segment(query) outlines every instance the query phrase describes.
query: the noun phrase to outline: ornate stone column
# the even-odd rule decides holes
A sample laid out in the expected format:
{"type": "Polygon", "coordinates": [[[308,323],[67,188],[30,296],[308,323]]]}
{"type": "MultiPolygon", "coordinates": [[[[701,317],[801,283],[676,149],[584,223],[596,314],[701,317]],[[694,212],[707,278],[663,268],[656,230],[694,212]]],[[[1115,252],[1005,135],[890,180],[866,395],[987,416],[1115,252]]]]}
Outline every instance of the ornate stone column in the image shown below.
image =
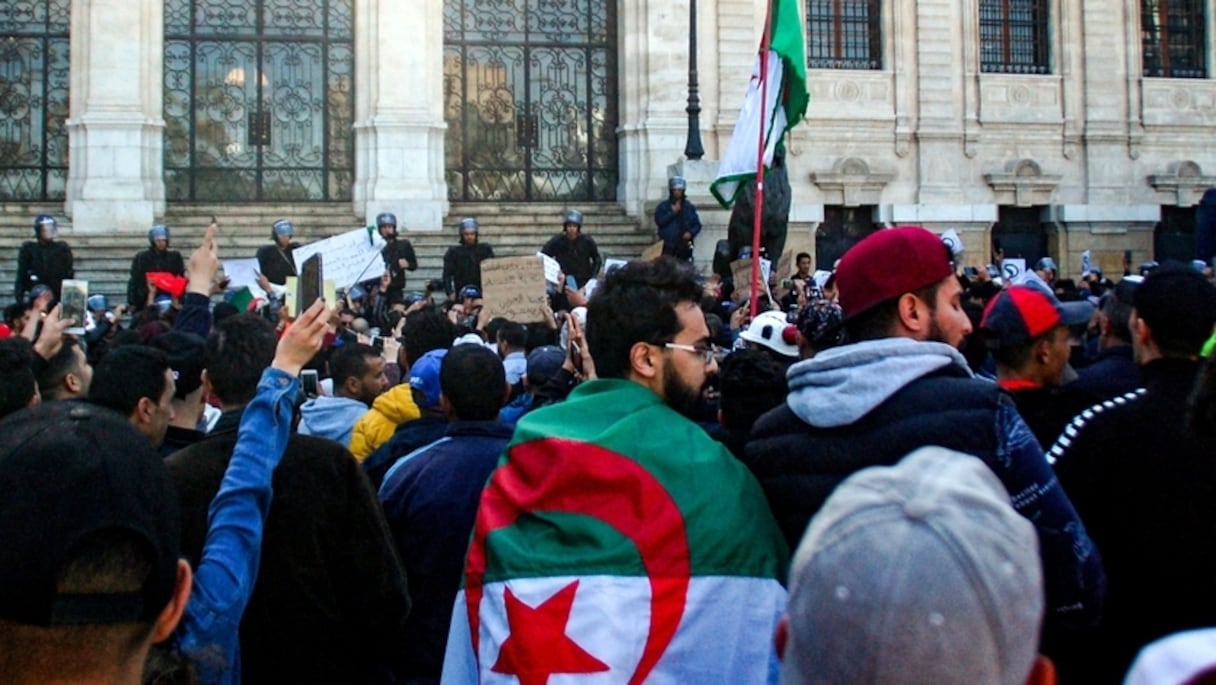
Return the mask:
{"type": "Polygon", "coordinates": [[[71,59],[70,112],[67,122],[70,156],[65,206],[76,232],[146,231],[156,216],[164,213],[163,152],[163,4],[156,0],[73,0],[71,10],[71,59]]]}
{"type": "Polygon", "coordinates": [[[442,0],[417,3],[392,0],[355,1],[356,31],[355,178],[353,196],[354,212],[371,220],[381,211],[395,212],[403,230],[439,230],[448,206],[444,169],[443,12],[442,0]]]}

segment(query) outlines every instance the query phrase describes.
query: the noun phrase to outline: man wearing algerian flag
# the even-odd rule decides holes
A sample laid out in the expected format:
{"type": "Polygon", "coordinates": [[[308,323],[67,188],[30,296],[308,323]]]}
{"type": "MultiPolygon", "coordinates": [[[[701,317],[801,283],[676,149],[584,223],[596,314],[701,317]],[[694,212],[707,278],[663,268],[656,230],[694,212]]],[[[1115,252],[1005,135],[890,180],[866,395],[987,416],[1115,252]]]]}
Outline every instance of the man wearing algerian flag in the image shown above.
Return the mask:
{"type": "MultiPolygon", "coordinates": [[[[711,192],[724,208],[730,208],[741,188],[757,175],[757,160],[761,134],[764,140],[763,167],[771,167],[775,150],[788,131],[801,121],[809,101],[806,85],[806,68],[805,49],[797,0],[772,0],[766,30],[737,122],[725,154],[721,160],[717,178],[710,185],[711,192]]],[[[781,255],[770,255],[775,260],[781,255]]]]}
{"type": "Polygon", "coordinates": [[[466,564],[463,590],[455,603],[442,683],[519,683],[525,685],[572,683],[775,683],[777,670],[770,638],[783,610],[786,593],[780,582],[788,553],[757,483],[729,452],[688,419],[706,376],[717,369],[708,329],[698,304],[701,294],[691,266],[663,257],[654,262],[632,262],[610,274],[588,306],[586,339],[599,378],[579,385],[564,402],[532,412],[520,420],[504,458],[483,492],[466,564]]]}

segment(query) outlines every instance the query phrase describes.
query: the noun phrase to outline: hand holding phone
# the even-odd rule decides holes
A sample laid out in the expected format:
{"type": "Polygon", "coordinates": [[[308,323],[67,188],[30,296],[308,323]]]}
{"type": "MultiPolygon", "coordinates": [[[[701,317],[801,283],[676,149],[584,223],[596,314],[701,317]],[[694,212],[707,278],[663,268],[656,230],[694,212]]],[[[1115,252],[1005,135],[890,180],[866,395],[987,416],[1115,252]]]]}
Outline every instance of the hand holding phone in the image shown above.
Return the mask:
{"type": "Polygon", "coordinates": [[[313,369],[305,369],[300,372],[300,378],[302,390],[307,397],[314,398],[319,395],[319,379],[318,372],[313,369]]]}

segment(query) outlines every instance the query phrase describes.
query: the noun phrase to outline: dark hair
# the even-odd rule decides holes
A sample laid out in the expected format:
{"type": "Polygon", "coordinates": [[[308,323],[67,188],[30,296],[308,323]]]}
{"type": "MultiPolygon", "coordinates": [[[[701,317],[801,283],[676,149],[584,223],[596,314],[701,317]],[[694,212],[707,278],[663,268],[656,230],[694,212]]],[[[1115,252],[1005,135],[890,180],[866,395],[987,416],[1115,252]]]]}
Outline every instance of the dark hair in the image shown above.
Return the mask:
{"type": "Polygon", "coordinates": [[[456,327],[444,314],[437,310],[430,308],[408,314],[402,336],[402,349],[409,364],[413,364],[427,352],[436,349],[449,349],[456,336],[456,327]]]}
{"type": "MultiPolygon", "coordinates": [[[[4,311],[4,322],[11,327],[15,324],[17,320],[26,314],[32,308],[27,303],[21,302],[16,302],[6,307],[4,311]]],[[[13,330],[13,334],[18,334],[20,331],[13,330]]]]}
{"type": "Polygon", "coordinates": [[[37,382],[39,386],[39,390],[44,399],[59,399],[59,395],[63,381],[68,374],[80,372],[76,351],[78,347],[77,341],[70,338],[64,338],[60,350],[50,358],[46,360],[46,364],[37,374],[37,382]]]}
{"type": "Polygon", "coordinates": [[[1153,270],[1137,288],[1133,297],[1133,305],[1138,316],[1149,326],[1154,341],[1165,356],[1190,358],[1196,356],[1212,333],[1216,320],[1216,288],[1203,276],[1187,265],[1168,263],[1153,270]]]}
{"type": "Polygon", "coordinates": [[[170,370],[169,359],[163,351],[142,345],[127,345],[113,350],[102,359],[94,370],[94,380],[90,387],[88,398],[93,404],[111,409],[128,418],[135,410],[141,398],[148,398],[158,403],[166,388],[165,372],[170,370]]]}
{"type": "Polygon", "coordinates": [[[451,405],[455,418],[466,421],[490,421],[496,418],[502,406],[507,386],[504,367],[498,355],[482,345],[462,344],[451,348],[442,361],[440,372],[440,389],[451,405]]]}
{"type": "Polygon", "coordinates": [[[380,352],[368,345],[357,343],[347,343],[335,349],[329,359],[329,367],[330,375],[333,381],[333,390],[335,395],[342,388],[348,379],[353,377],[357,379],[364,375],[368,368],[368,358],[376,358],[380,356],[380,352]]]}
{"type": "Polygon", "coordinates": [[[213,324],[217,324],[225,319],[239,314],[240,310],[235,306],[228,302],[217,302],[212,311],[213,324]]]}
{"type": "Polygon", "coordinates": [[[507,321],[501,326],[497,332],[496,341],[505,342],[510,349],[521,349],[525,347],[528,340],[527,329],[523,324],[507,321]]]}
{"type": "Polygon", "coordinates": [[[800,261],[804,258],[811,259],[811,255],[806,252],[798,252],[795,257],[795,264],[800,261]]]}
{"type": "Polygon", "coordinates": [[[505,324],[509,323],[509,320],[504,317],[492,317],[487,323],[484,329],[486,335],[489,340],[498,340],[498,333],[505,324]]]}
{"type": "Polygon", "coordinates": [[[274,328],[267,320],[254,314],[244,313],[226,319],[215,326],[207,339],[204,351],[204,368],[216,396],[226,405],[243,405],[252,400],[264,369],[273,362],[277,341],[274,328]]]}
{"type": "Polygon", "coordinates": [[[760,416],[783,403],[788,393],[785,367],[764,351],[753,349],[741,349],[731,353],[719,364],[718,383],[723,426],[734,432],[748,432],[760,416]]]}
{"type": "Polygon", "coordinates": [[[625,378],[630,368],[630,350],[638,342],[657,344],[668,342],[682,330],[675,306],[682,302],[699,304],[702,292],[691,265],[668,257],[650,261],[632,261],[610,273],[589,302],[585,337],[591,354],[595,361],[597,375],[602,378],[625,378]]]}
{"type": "Polygon", "coordinates": [[[32,368],[32,346],[28,340],[19,336],[0,340],[0,418],[26,407],[34,396],[37,388],[32,368]]]}
{"type": "Polygon", "coordinates": [[[1124,302],[1117,294],[1118,290],[1112,289],[1102,296],[1101,307],[1101,312],[1108,321],[1110,328],[1110,335],[1126,343],[1131,343],[1132,339],[1129,322],[1132,309],[1130,302],[1124,302]]]}
{"type": "MultiPolygon", "coordinates": [[[[902,295],[874,306],[855,317],[846,318],[845,325],[848,342],[860,342],[891,337],[891,330],[898,318],[898,303],[902,295]]],[[[940,281],[911,292],[912,294],[926,303],[931,312],[935,311],[937,294],[942,282],[940,281]]]]}

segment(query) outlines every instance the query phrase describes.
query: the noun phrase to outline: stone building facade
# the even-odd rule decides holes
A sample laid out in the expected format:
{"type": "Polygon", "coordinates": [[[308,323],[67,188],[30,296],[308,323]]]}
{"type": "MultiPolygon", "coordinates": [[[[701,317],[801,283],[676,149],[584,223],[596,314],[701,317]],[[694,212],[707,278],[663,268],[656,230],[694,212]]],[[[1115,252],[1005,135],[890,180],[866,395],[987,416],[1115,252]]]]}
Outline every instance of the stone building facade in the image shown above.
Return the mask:
{"type": "MultiPolygon", "coordinates": [[[[348,202],[359,217],[394,210],[411,231],[445,226],[452,202],[615,202],[640,221],[664,194],[668,174],[684,174],[708,224],[697,252],[706,259],[727,215],[713,208],[706,188],[733,129],[764,21],[761,0],[697,0],[696,6],[703,161],[683,160],[688,123],[689,0],[641,0],[486,3],[475,0],[13,0],[0,9],[0,203],[61,201],[76,231],[143,231],[175,201],[348,202]]],[[[878,225],[911,223],[960,231],[972,262],[986,261],[994,238],[1010,256],[1053,256],[1074,275],[1085,249],[1108,271],[1120,271],[1127,250],[1133,262],[1184,252],[1201,192],[1216,183],[1213,0],[803,0],[801,7],[808,33],[810,109],[787,143],[793,201],[790,244],[815,251],[821,266],[878,225]]]]}

